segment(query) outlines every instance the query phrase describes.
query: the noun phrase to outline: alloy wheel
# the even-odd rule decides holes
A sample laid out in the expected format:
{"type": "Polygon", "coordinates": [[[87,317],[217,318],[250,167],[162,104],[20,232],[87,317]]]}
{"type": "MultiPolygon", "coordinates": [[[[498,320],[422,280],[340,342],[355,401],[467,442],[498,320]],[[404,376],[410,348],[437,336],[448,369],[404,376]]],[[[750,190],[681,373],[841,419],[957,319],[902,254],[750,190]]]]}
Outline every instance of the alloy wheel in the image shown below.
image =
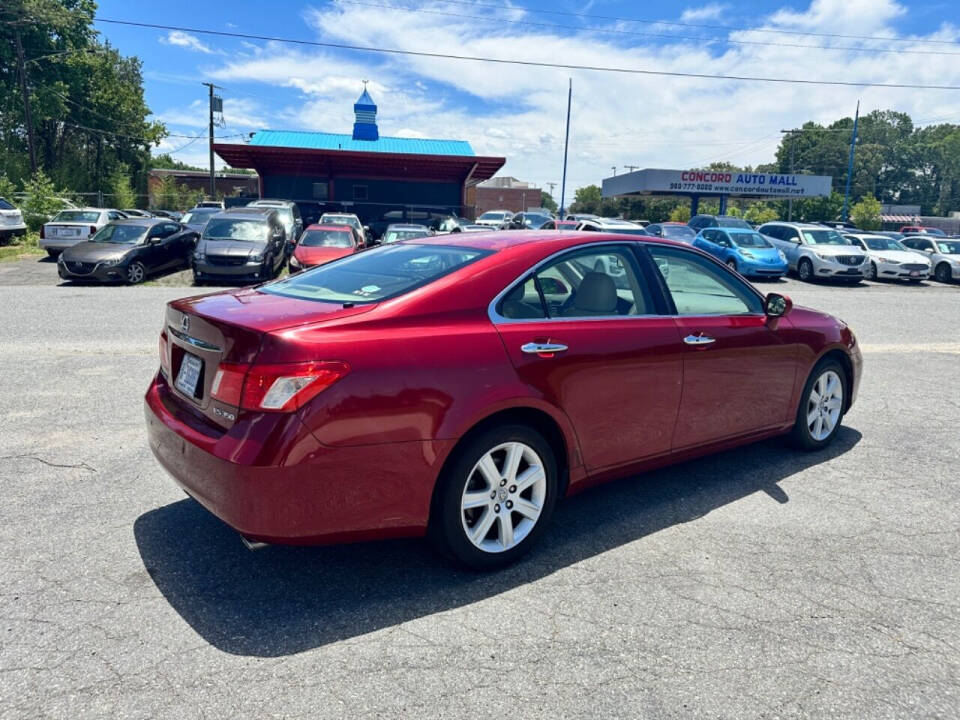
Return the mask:
{"type": "Polygon", "coordinates": [[[951,271],[949,267],[946,263],[942,263],[935,268],[935,278],[940,282],[946,283],[951,280],[951,271]]]}
{"type": "Polygon", "coordinates": [[[811,262],[807,259],[802,259],[798,265],[798,273],[800,280],[808,281],[812,278],[813,271],[811,262]]]}
{"type": "Polygon", "coordinates": [[[140,262],[133,262],[128,266],[126,276],[127,274],[127,281],[131,284],[137,284],[143,281],[145,277],[145,268],[140,262]]]}
{"type": "Polygon", "coordinates": [[[500,553],[517,546],[534,528],[542,513],[547,493],[547,478],[543,461],[531,446],[515,441],[498,445],[487,452],[477,461],[468,476],[461,498],[461,523],[466,536],[475,547],[487,553],[500,553]]]}
{"type": "Polygon", "coordinates": [[[875,262],[871,261],[868,268],[866,276],[867,280],[877,280],[878,271],[875,262]]]}
{"type": "Polygon", "coordinates": [[[837,372],[831,369],[822,373],[813,384],[807,401],[806,412],[806,420],[808,429],[812,438],[817,441],[822,441],[829,437],[838,424],[843,404],[843,384],[837,372]]]}

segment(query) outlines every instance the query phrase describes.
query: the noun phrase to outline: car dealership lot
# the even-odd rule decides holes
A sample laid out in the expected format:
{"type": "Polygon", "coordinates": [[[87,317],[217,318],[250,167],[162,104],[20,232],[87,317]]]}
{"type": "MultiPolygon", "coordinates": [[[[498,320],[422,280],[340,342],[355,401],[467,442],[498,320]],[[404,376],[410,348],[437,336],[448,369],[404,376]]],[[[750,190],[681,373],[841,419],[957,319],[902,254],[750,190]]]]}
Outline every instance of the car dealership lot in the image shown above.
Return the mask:
{"type": "Polygon", "coordinates": [[[859,398],[834,446],[822,455],[801,455],[773,440],[602,487],[562,503],[543,542],[519,565],[487,576],[445,566],[421,540],[307,549],[273,548],[250,554],[235,534],[178,491],[145,446],[141,396],[157,364],[157,336],[164,301],[196,292],[186,287],[58,287],[54,262],[0,264],[0,300],[9,311],[0,330],[0,479],[5,492],[0,511],[1,716],[402,716],[517,715],[521,717],[758,716],[932,717],[954,715],[960,702],[960,542],[956,462],[960,449],[960,402],[954,399],[960,378],[960,287],[926,283],[920,287],[867,283],[855,288],[784,281],[759,284],[847,320],[857,332],[866,362],[859,398]],[[27,285],[11,286],[19,265],[29,274],[27,285]]]}

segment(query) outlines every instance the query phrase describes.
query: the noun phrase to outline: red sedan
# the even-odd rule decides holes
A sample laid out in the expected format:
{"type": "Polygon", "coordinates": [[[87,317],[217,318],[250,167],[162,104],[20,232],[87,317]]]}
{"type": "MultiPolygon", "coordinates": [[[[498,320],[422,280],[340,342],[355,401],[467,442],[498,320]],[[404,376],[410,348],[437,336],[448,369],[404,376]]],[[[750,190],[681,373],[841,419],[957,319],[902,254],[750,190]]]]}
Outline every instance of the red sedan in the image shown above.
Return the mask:
{"type": "Polygon", "coordinates": [[[295,246],[289,261],[289,270],[291,274],[335,260],[355,252],[363,246],[354,229],[350,225],[312,224],[305,229],[295,246]]]}
{"type": "Polygon", "coordinates": [[[146,393],[145,410],[151,449],[184,490],[252,542],[306,544],[429,534],[442,549],[466,565],[487,569],[516,559],[541,536],[558,499],[596,483],[788,432],[801,448],[818,449],[831,442],[856,395],[862,362],[855,336],[843,322],[821,312],[794,306],[784,295],[764,295],[722,264],[692,247],[649,237],[531,231],[422,238],[376,248],[270,284],[170,302],[160,340],[160,370],[146,393]]]}

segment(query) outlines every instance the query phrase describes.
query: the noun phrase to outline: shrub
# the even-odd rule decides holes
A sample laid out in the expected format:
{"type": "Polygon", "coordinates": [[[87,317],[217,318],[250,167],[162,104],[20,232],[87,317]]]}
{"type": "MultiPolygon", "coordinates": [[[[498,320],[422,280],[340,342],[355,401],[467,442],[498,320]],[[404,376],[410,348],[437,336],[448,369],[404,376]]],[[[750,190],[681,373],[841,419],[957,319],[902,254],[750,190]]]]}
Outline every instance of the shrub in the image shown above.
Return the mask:
{"type": "Polygon", "coordinates": [[[24,192],[26,196],[22,206],[25,221],[31,231],[37,231],[53,215],[61,209],[61,204],[57,197],[53,183],[41,169],[24,183],[24,192]]]}

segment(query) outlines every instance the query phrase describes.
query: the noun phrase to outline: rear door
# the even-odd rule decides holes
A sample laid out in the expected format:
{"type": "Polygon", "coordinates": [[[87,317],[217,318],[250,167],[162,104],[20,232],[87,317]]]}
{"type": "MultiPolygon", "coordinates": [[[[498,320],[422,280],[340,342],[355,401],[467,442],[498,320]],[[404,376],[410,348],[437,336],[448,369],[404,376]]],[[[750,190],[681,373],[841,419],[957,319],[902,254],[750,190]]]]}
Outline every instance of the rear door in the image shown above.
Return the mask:
{"type": "Polygon", "coordinates": [[[564,253],[544,263],[502,294],[491,315],[520,378],[545,400],[563,409],[574,424],[586,468],[597,470],[668,452],[680,401],[682,362],[682,347],[673,319],[664,315],[663,298],[651,284],[655,277],[641,274],[631,243],[591,244],[564,253]]]}
{"type": "Polygon", "coordinates": [[[674,305],[675,321],[683,343],[683,391],[673,441],[675,451],[782,425],[792,417],[791,399],[797,368],[797,347],[769,323],[763,309],[763,300],[750,286],[724,267],[694,252],[679,248],[650,245],[648,251],[674,305]]]}

